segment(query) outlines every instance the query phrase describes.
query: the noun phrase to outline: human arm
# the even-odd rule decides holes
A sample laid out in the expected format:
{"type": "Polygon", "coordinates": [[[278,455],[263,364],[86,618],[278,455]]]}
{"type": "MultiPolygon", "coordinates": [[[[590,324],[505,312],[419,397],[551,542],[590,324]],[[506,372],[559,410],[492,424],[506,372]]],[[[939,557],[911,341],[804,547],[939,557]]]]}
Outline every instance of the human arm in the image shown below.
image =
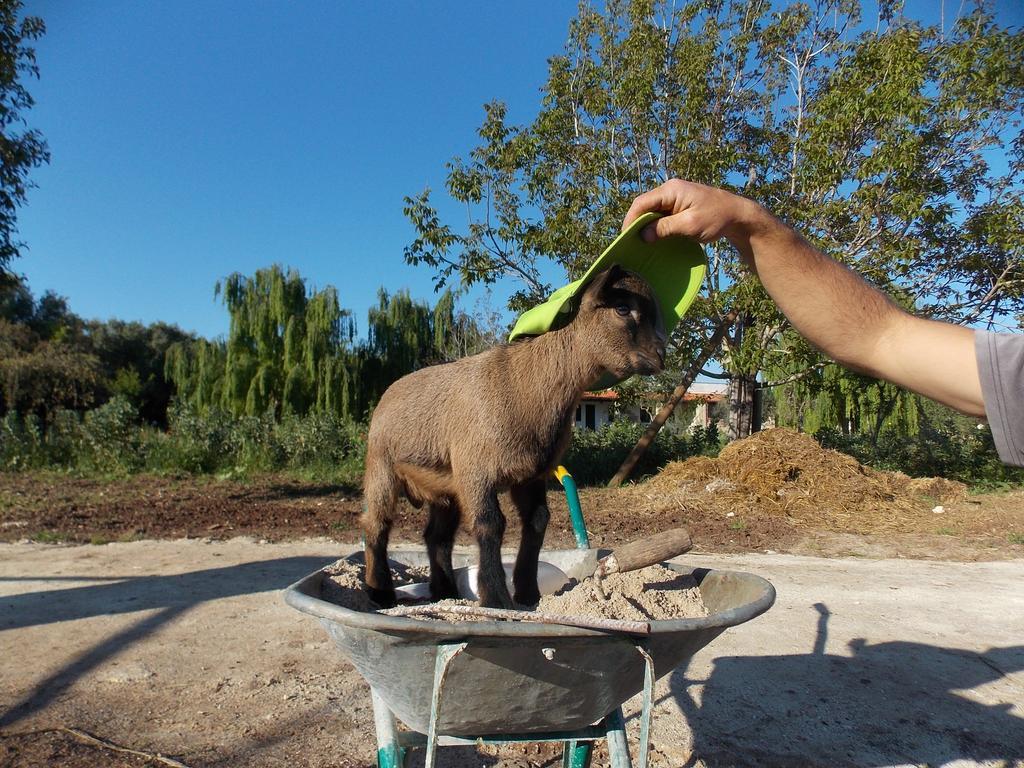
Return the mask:
{"type": "Polygon", "coordinates": [[[738,250],[743,261],[758,275],[767,291],[793,325],[810,342],[844,366],[897,384],[974,416],[986,415],[972,330],[911,316],[853,271],[821,253],[796,232],[753,201],[719,189],[675,179],[637,197],[625,217],[624,227],[647,210],[666,214],[643,232],[647,240],[680,234],[707,243],[725,236],[738,250]]]}

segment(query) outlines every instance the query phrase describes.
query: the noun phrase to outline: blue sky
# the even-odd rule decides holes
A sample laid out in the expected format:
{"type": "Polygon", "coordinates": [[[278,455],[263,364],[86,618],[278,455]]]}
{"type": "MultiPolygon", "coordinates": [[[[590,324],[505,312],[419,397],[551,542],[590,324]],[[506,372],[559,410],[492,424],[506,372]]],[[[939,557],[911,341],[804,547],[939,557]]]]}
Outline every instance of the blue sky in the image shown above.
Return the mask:
{"type": "MultiPolygon", "coordinates": [[[[430,268],[406,266],[401,253],[414,234],[402,213],[403,197],[432,186],[441,205],[446,161],[473,148],[485,101],[500,99],[510,104],[510,121],[530,120],[537,108],[548,57],[561,51],[575,2],[479,3],[204,2],[200,3],[26,1],[26,12],[43,16],[48,33],[36,46],[41,79],[27,83],[37,103],[28,120],[49,142],[53,161],[32,174],[38,185],[19,215],[20,236],[30,247],[11,267],[25,275],[37,296],[49,288],[69,298],[72,310],[85,317],[171,322],[209,337],[227,331],[227,310],[212,298],[214,282],[235,270],[248,274],[276,262],[297,268],[311,286],[338,286],[343,305],[355,311],[361,334],[378,287],[409,288],[415,296],[434,301],[430,268]]],[[[456,222],[460,210],[444,210],[456,222]]]]}
{"type": "MultiPolygon", "coordinates": [[[[37,296],[49,288],[67,297],[73,310],[84,317],[171,322],[209,337],[227,332],[227,312],[213,297],[214,282],[235,270],[247,274],[276,262],[297,268],[311,286],[335,285],[363,333],[367,309],[381,285],[434,302],[430,269],[405,265],[401,252],[414,235],[402,212],[402,198],[432,186],[444,219],[457,223],[462,215],[444,196],[445,161],[474,147],[485,101],[500,99],[509,105],[509,122],[528,122],[537,110],[549,56],[561,52],[575,1],[378,3],[248,0],[181,2],[26,0],[26,12],[43,16],[48,33],[36,46],[41,79],[27,84],[37,103],[28,120],[49,142],[53,162],[32,174],[37,184],[19,215],[20,236],[29,248],[11,267],[25,275],[37,296]]],[[[998,1],[1000,22],[1020,25],[1022,13],[1016,0],[998,1]]],[[[510,285],[491,301],[501,309],[510,285]]],[[[472,310],[475,294],[462,304],[472,310]]]]}

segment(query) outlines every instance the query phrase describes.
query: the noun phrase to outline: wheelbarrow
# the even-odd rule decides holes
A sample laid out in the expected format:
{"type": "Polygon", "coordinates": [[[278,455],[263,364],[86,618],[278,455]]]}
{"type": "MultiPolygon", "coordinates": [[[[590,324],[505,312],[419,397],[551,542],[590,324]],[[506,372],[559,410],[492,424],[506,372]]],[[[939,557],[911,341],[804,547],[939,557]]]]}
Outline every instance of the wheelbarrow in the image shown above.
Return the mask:
{"type": "MultiPolygon", "coordinates": [[[[323,572],[312,573],[287,589],[284,598],[290,606],[320,619],[329,635],[371,686],[380,768],[396,768],[404,763],[407,748],[425,747],[425,767],[433,768],[437,745],[521,742],[565,742],[563,765],[581,768],[589,763],[591,742],[606,739],[613,768],[628,768],[631,764],[621,704],[642,691],[638,764],[646,767],[654,682],[681,664],[731,626],[740,624],[765,612],[774,602],[776,592],[769,582],[751,574],[684,567],[669,563],[665,567],[694,577],[710,615],[703,618],[649,621],[650,634],[634,634],[543,623],[495,621],[430,621],[351,610],[320,599],[323,572]],[[397,718],[412,730],[399,730],[397,718]]],[[[541,557],[574,578],[585,579],[578,550],[546,550],[541,557]]],[[[574,485],[563,469],[558,477],[566,489],[578,545],[587,543],[574,485]]],[[[429,563],[425,551],[393,551],[390,556],[398,565],[421,566],[429,563]]],[[[454,567],[471,565],[474,555],[454,555],[454,567]]]]}

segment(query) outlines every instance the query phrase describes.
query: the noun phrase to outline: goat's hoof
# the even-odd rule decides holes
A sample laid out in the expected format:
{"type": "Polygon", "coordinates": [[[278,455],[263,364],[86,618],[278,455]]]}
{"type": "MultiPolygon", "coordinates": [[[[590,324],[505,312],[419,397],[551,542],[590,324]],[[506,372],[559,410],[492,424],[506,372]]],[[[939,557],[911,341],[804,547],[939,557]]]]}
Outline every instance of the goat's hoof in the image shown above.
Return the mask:
{"type": "Polygon", "coordinates": [[[507,593],[503,595],[480,595],[480,607],[506,609],[512,610],[516,607],[510,596],[507,593]]]}
{"type": "Polygon", "coordinates": [[[371,600],[382,608],[386,609],[397,606],[397,597],[394,589],[378,589],[373,587],[367,586],[367,591],[371,600]]]}
{"type": "Polygon", "coordinates": [[[530,588],[516,590],[513,598],[515,603],[526,606],[535,606],[540,602],[541,596],[536,585],[530,588]]]}
{"type": "Polygon", "coordinates": [[[437,584],[432,583],[430,587],[431,601],[436,602],[447,599],[458,599],[459,595],[457,587],[454,582],[446,582],[437,584]]]}

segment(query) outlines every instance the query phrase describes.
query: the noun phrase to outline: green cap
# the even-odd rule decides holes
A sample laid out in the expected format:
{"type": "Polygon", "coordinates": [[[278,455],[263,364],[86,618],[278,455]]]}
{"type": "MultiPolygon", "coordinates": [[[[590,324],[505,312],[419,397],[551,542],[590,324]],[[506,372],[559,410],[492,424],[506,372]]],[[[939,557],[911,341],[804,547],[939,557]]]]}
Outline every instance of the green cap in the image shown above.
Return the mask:
{"type": "Polygon", "coordinates": [[[661,238],[650,244],[641,238],[641,231],[653,221],[660,218],[661,214],[650,212],[642,215],[617,237],[593,263],[581,278],[555,291],[547,301],[528,310],[519,317],[509,337],[509,342],[524,336],[535,336],[564,326],[571,320],[578,305],[573,300],[596,274],[615,264],[641,275],[648,281],[657,296],[662,313],[666,332],[671,333],[698,293],[708,265],[703,249],[696,241],[681,237],[661,238]]]}

